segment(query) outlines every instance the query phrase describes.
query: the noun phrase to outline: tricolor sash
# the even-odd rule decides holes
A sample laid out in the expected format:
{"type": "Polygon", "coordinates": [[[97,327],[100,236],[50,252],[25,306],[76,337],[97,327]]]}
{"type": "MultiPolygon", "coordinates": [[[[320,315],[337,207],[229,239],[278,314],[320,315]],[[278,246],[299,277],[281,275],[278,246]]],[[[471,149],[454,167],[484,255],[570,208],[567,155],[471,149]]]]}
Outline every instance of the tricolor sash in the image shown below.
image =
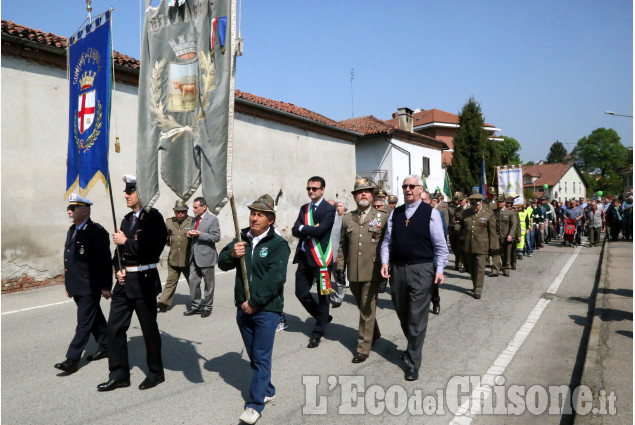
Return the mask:
{"type": "MultiPolygon", "coordinates": [[[[315,238],[310,238],[310,242],[309,247],[312,255],[316,263],[320,268],[319,278],[319,293],[322,295],[329,295],[332,291],[330,281],[330,276],[328,270],[328,266],[331,262],[333,258],[331,243],[331,238],[329,235],[329,243],[325,250],[323,250],[319,241],[315,238]]],[[[313,213],[310,202],[306,207],[304,221],[304,225],[310,226],[314,226],[313,213]]]]}

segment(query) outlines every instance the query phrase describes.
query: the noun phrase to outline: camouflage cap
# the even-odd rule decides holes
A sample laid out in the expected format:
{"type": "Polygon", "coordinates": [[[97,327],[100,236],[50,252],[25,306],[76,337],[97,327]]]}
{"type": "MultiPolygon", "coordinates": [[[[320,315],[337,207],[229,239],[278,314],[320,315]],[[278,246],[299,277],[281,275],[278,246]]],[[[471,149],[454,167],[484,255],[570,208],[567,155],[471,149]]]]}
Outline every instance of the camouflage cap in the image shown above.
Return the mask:
{"type": "Polygon", "coordinates": [[[493,186],[489,186],[491,187],[488,187],[487,191],[487,195],[496,195],[497,193],[496,194],[496,190],[493,186]]]}
{"type": "Polygon", "coordinates": [[[350,192],[353,193],[353,194],[358,191],[365,190],[369,190],[373,191],[375,188],[370,183],[367,179],[362,178],[355,181],[354,189],[350,192]]]}
{"type": "Polygon", "coordinates": [[[180,199],[175,202],[175,205],[173,209],[175,211],[187,211],[188,209],[186,202],[181,199],[180,199]]]}
{"type": "Polygon", "coordinates": [[[397,196],[393,195],[389,195],[388,198],[388,203],[398,203],[398,199],[397,196]]]}
{"type": "Polygon", "coordinates": [[[275,214],[274,200],[270,195],[264,194],[255,200],[252,204],[248,206],[249,209],[258,211],[269,212],[275,214]]]}

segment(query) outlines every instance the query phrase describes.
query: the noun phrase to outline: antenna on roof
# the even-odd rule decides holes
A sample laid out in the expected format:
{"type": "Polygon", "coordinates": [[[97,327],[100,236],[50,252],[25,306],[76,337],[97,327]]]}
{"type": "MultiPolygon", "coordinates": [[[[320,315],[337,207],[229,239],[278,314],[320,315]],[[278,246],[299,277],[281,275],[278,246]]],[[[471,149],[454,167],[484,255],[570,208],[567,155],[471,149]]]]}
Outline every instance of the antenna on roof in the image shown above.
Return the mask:
{"type": "Polygon", "coordinates": [[[350,74],[351,90],[351,105],[352,111],[351,109],[352,116],[352,120],[353,130],[355,129],[354,112],[354,95],[353,88],[354,72],[354,68],[351,68],[350,74]]]}

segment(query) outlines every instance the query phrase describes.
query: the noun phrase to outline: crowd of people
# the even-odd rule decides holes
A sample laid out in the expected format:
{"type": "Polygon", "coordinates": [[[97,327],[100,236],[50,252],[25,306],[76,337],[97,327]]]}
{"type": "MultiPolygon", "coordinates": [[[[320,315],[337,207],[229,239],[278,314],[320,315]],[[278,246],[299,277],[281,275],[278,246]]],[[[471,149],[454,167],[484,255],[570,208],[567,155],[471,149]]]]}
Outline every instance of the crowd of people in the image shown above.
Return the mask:
{"type": "MultiPolygon", "coordinates": [[[[400,353],[406,381],[418,380],[429,313],[441,314],[440,287],[449,258],[448,241],[455,258],[454,270],[470,273],[474,300],[483,297],[486,266],[491,263],[490,277],[509,276],[518,262],[556,238],[581,243],[582,235],[588,234],[590,246],[596,246],[604,228],[615,241],[621,232],[625,240],[632,237],[632,195],[620,203],[616,196],[607,204],[596,197],[583,204],[575,200],[549,203],[545,196],[517,205],[516,198],[500,196],[490,187],[485,198],[476,190],[468,196],[456,191],[449,205],[440,190],[430,195],[419,176],[409,174],[402,183],[404,205],[365,179],[357,179],[351,192],[356,206],[350,211],[345,199],[324,200],[326,181],[317,175],[308,179],[306,189],[309,202],[301,206],[291,234],[298,240],[293,259],[295,266],[295,297],[314,320],[307,348],[317,349],[333,318],[330,309],[340,307],[349,287],[359,310],[357,346],[352,363],[366,362],[381,333],[375,315],[377,297],[390,284],[392,301],[406,341],[406,349],[400,353]]],[[[157,314],[168,312],[181,274],[189,283],[190,302],[183,316],[211,317],[213,307],[216,265],[222,270],[236,269],[234,296],[236,320],[253,371],[248,399],[239,420],[250,425],[258,421],[266,405],[276,398],[276,390],[271,380],[272,353],[276,332],[287,328],[284,312],[284,288],[291,249],[276,227],[276,202],[266,193],[249,205],[249,226],[219,252],[216,245],[221,239],[219,220],[207,210],[205,198],[193,199],[194,218],[189,216],[187,203],[179,199],[174,205],[174,216],[165,220],[156,208],[143,209],[137,196],[135,176],[124,176],[126,205],[131,209],[111,238],[118,249],[111,258],[108,232],[90,220],[91,201],[73,194],[69,197],[68,214],[73,223],[67,234],[64,253],[66,292],[77,304],[77,327],[64,361],[54,365],[68,375],[78,371],[80,358],[92,333],[99,349],[87,357],[88,362],[108,358],[109,380],[97,386],[98,392],[131,386],[126,334],[134,311],[138,317],[147,351],[148,374],[138,388],[144,391],[165,382],[157,314]],[[162,289],[157,266],[166,244],[171,249],[167,258],[168,279],[162,289]],[[99,304],[100,298],[111,299],[110,313],[107,321],[99,304]],[[117,282],[112,286],[113,270],[117,282]]]]}

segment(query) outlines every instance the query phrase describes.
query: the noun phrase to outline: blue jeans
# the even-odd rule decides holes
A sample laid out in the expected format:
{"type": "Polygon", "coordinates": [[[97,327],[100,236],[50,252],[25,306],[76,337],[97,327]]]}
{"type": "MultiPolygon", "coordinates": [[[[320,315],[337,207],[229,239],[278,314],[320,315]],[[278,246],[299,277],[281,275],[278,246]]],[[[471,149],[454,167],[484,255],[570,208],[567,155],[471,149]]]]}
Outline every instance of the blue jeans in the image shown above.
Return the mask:
{"type": "Polygon", "coordinates": [[[526,235],[525,252],[526,254],[530,254],[533,252],[534,234],[534,230],[532,226],[531,228],[527,229],[526,235]]]}
{"type": "Polygon", "coordinates": [[[264,398],[265,396],[272,397],[275,393],[275,388],[271,383],[271,369],[273,345],[280,314],[273,312],[261,311],[251,315],[244,313],[241,308],[238,308],[236,318],[239,329],[248,355],[250,360],[250,365],[253,372],[250,388],[250,400],[245,404],[245,408],[249,407],[260,413],[265,408],[264,398]]]}

